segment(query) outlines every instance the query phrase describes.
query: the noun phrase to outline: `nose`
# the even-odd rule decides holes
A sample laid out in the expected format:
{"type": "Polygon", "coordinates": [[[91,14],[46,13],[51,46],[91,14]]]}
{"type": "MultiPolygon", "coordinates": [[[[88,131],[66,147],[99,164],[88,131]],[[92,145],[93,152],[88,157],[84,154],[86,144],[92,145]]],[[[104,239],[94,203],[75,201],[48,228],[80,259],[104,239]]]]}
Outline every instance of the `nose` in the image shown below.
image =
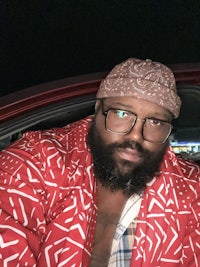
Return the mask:
{"type": "Polygon", "coordinates": [[[144,121],[140,119],[137,118],[134,125],[133,126],[131,130],[127,135],[130,139],[136,142],[140,142],[139,143],[143,141],[143,127],[144,121]]]}

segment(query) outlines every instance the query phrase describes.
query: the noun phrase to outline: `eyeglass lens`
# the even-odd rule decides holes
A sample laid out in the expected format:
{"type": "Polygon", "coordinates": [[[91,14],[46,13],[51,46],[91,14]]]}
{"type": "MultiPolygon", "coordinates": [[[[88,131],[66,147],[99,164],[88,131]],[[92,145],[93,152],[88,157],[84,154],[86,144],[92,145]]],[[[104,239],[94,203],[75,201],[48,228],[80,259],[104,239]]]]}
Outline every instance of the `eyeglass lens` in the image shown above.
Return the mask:
{"type": "MultiPolygon", "coordinates": [[[[128,112],[121,110],[114,110],[110,109],[107,113],[106,122],[106,127],[109,131],[121,134],[126,134],[130,132],[134,126],[137,120],[138,120],[136,115],[130,112],[128,112]]],[[[143,138],[148,141],[161,143],[165,141],[168,137],[171,130],[171,126],[169,123],[154,119],[146,118],[143,123],[143,138]]]]}

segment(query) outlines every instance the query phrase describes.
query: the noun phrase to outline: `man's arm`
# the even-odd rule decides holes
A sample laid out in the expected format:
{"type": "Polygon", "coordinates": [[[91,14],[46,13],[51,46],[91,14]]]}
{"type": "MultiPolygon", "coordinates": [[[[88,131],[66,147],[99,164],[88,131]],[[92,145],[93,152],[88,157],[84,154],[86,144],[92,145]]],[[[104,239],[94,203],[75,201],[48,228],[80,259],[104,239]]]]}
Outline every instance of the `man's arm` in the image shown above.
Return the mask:
{"type": "Polygon", "coordinates": [[[45,207],[45,189],[43,179],[42,163],[40,161],[40,157],[38,153],[35,149],[35,144],[32,143],[24,139],[18,142],[6,150],[1,152],[0,157],[0,245],[0,266],[17,266],[17,262],[22,266],[35,266],[39,252],[41,244],[46,234],[45,207]]]}

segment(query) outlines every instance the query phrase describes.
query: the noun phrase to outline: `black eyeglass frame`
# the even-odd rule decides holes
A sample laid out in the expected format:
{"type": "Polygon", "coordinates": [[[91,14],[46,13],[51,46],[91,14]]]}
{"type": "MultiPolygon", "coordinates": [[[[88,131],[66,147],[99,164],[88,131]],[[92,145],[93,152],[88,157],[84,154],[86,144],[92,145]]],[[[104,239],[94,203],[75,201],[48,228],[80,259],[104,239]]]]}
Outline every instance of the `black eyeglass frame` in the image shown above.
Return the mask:
{"type": "MultiPolygon", "coordinates": [[[[130,133],[135,125],[137,121],[138,120],[139,120],[143,121],[142,130],[142,136],[144,140],[149,142],[151,143],[164,144],[166,142],[170,135],[172,131],[172,124],[168,121],[163,120],[155,118],[151,118],[147,117],[143,119],[139,119],[136,114],[130,111],[122,109],[109,108],[108,110],[104,111],[102,111],[102,115],[106,116],[105,117],[105,129],[110,132],[123,135],[126,135],[130,133]],[[117,132],[113,131],[107,127],[107,116],[110,110],[121,110],[132,114],[136,117],[131,126],[130,130],[127,130],[129,131],[123,133],[121,132],[117,132]],[[169,131],[167,135],[163,140],[164,141],[158,141],[160,142],[155,141],[151,141],[144,138],[143,129],[144,129],[144,125],[147,119],[154,119],[160,121],[169,125],[170,126],[169,131]]],[[[102,108],[103,106],[103,100],[102,102],[102,108]]]]}

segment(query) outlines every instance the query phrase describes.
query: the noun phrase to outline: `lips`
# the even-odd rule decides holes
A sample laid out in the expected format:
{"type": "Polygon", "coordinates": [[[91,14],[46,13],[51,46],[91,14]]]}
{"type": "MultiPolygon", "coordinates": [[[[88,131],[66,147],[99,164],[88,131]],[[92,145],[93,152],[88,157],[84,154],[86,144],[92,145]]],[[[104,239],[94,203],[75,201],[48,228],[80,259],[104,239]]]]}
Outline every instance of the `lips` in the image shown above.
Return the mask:
{"type": "Polygon", "coordinates": [[[138,150],[134,148],[135,149],[131,148],[118,148],[116,151],[116,157],[122,160],[124,160],[132,162],[139,162],[141,161],[143,157],[141,153],[139,152],[138,151],[138,150]]]}

